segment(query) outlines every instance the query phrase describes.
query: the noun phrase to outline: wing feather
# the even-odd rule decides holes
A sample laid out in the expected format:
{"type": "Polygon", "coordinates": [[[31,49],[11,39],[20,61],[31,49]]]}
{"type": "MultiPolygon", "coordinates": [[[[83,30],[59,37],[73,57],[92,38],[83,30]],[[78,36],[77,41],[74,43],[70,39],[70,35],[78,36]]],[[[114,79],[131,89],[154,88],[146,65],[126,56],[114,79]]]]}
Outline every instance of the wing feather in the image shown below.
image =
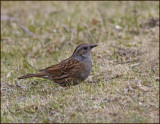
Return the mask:
{"type": "Polygon", "coordinates": [[[43,72],[57,76],[55,75],[59,76],[58,75],[66,74],[71,75],[75,75],[79,69],[80,71],[82,67],[82,65],[78,65],[82,63],[81,62],[72,58],[68,58],[70,59],[67,59],[63,61],[56,65],[53,65],[45,69],[40,70],[40,72],[43,72]]]}

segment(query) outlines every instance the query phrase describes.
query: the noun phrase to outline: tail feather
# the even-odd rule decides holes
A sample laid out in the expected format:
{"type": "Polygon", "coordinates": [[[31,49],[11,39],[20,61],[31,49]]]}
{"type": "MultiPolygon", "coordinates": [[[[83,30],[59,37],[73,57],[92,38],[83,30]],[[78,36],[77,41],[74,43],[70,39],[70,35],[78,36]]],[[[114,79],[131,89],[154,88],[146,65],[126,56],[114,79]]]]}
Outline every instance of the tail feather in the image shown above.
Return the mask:
{"type": "Polygon", "coordinates": [[[46,76],[42,73],[36,73],[34,74],[29,74],[18,77],[18,79],[22,79],[34,77],[41,77],[46,76]]]}

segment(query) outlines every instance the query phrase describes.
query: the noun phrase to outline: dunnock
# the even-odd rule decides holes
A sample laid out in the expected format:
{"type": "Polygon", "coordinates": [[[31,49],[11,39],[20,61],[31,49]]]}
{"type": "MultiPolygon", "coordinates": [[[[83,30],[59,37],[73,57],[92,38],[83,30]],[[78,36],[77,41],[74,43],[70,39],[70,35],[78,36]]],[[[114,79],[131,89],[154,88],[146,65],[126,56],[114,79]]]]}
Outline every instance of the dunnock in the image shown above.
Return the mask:
{"type": "Polygon", "coordinates": [[[58,64],[54,65],[51,66],[41,70],[39,70],[39,73],[29,74],[19,77],[17,78],[20,79],[35,77],[39,77],[48,79],[53,81],[53,82],[65,87],[66,86],[71,85],[75,85],[86,79],[89,75],[91,70],[92,65],[91,56],[91,49],[97,46],[98,45],[86,44],[79,44],[81,45],[77,46],[75,50],[71,57],[65,60],[64,60],[58,64]]]}

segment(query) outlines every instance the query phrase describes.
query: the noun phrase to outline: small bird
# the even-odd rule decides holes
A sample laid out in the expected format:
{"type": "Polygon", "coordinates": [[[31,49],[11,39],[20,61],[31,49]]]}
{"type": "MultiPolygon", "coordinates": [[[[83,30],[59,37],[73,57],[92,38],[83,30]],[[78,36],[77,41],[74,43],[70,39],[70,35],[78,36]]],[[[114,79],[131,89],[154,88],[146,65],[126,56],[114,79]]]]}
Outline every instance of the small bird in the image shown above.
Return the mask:
{"type": "Polygon", "coordinates": [[[59,84],[60,86],[65,87],[67,86],[79,84],[80,82],[84,80],[89,76],[92,66],[91,53],[91,49],[97,46],[98,45],[90,44],[81,44],[77,46],[73,53],[71,57],[65,60],[64,60],[58,64],[54,65],[51,66],[41,70],[39,70],[39,73],[28,74],[17,78],[19,79],[23,79],[27,78],[36,77],[45,78],[51,80],[55,83],[59,84]]]}

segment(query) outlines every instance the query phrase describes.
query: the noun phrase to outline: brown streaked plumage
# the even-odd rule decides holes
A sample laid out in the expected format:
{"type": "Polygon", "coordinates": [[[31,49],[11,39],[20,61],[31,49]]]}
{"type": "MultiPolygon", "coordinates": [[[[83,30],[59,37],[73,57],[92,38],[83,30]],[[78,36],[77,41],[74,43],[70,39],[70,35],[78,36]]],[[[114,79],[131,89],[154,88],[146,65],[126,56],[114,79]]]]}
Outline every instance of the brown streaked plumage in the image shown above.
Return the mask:
{"type": "Polygon", "coordinates": [[[18,78],[18,79],[22,79],[34,77],[39,77],[49,79],[56,83],[57,83],[62,86],[75,85],[79,83],[79,82],[84,80],[89,76],[91,69],[92,65],[91,58],[90,52],[91,54],[91,49],[98,45],[84,44],[80,44],[75,50],[72,56],[69,58],[65,60],[64,60],[58,64],[54,65],[51,66],[41,70],[39,70],[39,73],[30,74],[19,77],[18,78]]]}

